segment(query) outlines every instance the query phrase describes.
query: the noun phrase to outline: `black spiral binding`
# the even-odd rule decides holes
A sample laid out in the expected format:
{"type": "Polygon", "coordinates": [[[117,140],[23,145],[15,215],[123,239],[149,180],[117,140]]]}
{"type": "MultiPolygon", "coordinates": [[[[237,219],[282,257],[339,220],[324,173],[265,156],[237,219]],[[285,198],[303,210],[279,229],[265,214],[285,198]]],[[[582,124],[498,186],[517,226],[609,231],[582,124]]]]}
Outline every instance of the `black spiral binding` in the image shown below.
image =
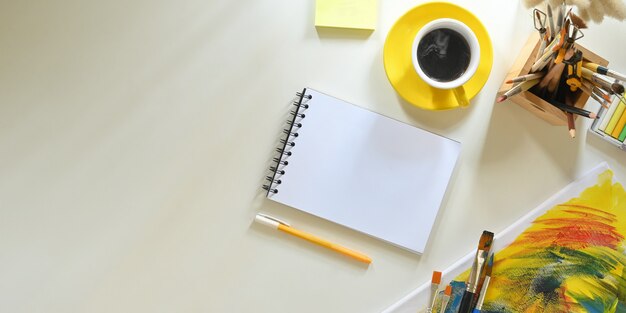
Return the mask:
{"type": "Polygon", "coordinates": [[[267,184],[264,184],[262,188],[267,191],[267,196],[271,193],[275,194],[278,193],[278,185],[282,183],[280,176],[285,175],[285,167],[290,163],[283,158],[290,157],[293,153],[289,150],[296,145],[295,140],[298,136],[298,129],[302,127],[302,120],[306,117],[305,110],[309,108],[309,103],[305,103],[313,97],[310,95],[306,95],[306,88],[296,94],[296,100],[294,100],[292,104],[296,107],[295,110],[290,111],[291,118],[286,122],[286,126],[283,130],[283,138],[280,139],[280,147],[276,148],[277,156],[273,158],[273,164],[269,168],[271,175],[266,176],[267,184]]]}

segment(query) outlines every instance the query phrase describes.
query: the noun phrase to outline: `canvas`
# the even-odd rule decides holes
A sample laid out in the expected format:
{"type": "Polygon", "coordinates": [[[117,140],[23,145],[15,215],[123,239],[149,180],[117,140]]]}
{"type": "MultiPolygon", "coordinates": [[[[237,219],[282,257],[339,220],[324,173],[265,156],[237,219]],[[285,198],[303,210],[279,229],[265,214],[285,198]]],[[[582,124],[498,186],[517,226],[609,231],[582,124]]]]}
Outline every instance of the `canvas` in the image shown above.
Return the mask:
{"type": "MultiPolygon", "coordinates": [[[[604,163],[548,200],[510,227],[496,235],[494,243],[495,258],[491,280],[482,312],[502,312],[507,313],[530,312],[626,312],[626,192],[621,184],[613,181],[613,173],[604,163]]],[[[456,312],[465,284],[475,251],[474,251],[443,272],[443,282],[452,281],[453,293],[446,312],[456,312]]],[[[414,312],[425,307],[429,292],[427,283],[390,307],[384,312],[414,312]]],[[[434,312],[439,312],[437,303],[434,312]]]]}
{"type": "MultiPolygon", "coordinates": [[[[495,254],[492,277],[485,300],[482,312],[500,312],[507,313],[532,312],[626,312],[626,240],[626,193],[622,185],[612,181],[612,172],[607,170],[598,176],[597,184],[587,188],[578,196],[555,206],[537,219],[507,247],[495,254]]],[[[454,280],[465,281],[468,273],[464,273],[454,280]]]]}

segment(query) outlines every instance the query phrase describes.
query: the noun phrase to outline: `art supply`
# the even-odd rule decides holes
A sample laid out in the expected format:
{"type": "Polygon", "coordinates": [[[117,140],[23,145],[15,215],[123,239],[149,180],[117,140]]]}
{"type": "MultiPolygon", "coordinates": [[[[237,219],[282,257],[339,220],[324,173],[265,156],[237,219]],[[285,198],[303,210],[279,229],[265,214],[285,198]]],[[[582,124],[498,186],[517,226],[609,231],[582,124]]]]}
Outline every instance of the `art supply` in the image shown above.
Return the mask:
{"type": "Polygon", "coordinates": [[[431,284],[431,301],[430,301],[426,311],[427,313],[431,313],[434,306],[438,293],[439,284],[441,283],[441,277],[442,273],[438,271],[434,271],[432,275],[431,284]]]}
{"type": "MultiPolygon", "coordinates": [[[[506,93],[508,88],[507,84],[522,81],[524,77],[535,74],[541,77],[540,83],[527,91],[511,100],[517,104],[553,125],[567,125],[571,135],[575,132],[570,116],[560,113],[564,110],[577,114],[593,118],[595,114],[589,114],[574,108],[583,108],[586,104],[588,99],[592,98],[603,106],[608,107],[605,94],[617,95],[621,96],[624,86],[620,81],[613,81],[607,76],[592,72],[589,68],[602,73],[608,73],[608,61],[579,45],[578,40],[585,36],[581,30],[587,28],[586,22],[562,3],[557,6],[548,6],[547,17],[545,22],[540,10],[534,9],[532,13],[534,28],[540,31],[545,27],[551,28],[550,36],[544,36],[550,39],[550,43],[544,50],[545,38],[534,33],[524,47],[504,83],[500,88],[500,93],[506,93]],[[548,104],[554,99],[572,106],[557,110],[548,104]],[[554,27],[549,22],[556,17],[556,22],[554,27]],[[604,89],[603,94],[599,94],[597,90],[604,89]]],[[[611,71],[613,77],[624,77],[615,71],[611,71]]],[[[497,101],[506,100],[507,96],[500,96],[497,101]]]]}
{"type": "Polygon", "coordinates": [[[572,138],[575,138],[576,133],[574,117],[573,113],[568,112],[566,113],[568,122],[568,127],[569,133],[572,138]]]}
{"type": "Polygon", "coordinates": [[[439,313],[443,313],[446,311],[451,295],[452,291],[452,287],[451,285],[447,285],[445,289],[444,294],[442,298],[442,302],[439,313]]]}
{"type": "Polygon", "coordinates": [[[545,74],[545,72],[537,72],[539,73],[534,73],[516,77],[505,82],[509,84],[516,83],[517,83],[535,79],[542,78],[545,74]]]}
{"type": "Polygon", "coordinates": [[[614,129],[611,133],[612,137],[619,140],[620,136],[624,131],[624,127],[626,123],[626,110],[624,111],[623,111],[614,129]]]}
{"type": "Polygon", "coordinates": [[[548,102],[561,110],[567,112],[579,115],[585,117],[593,119],[597,119],[597,114],[593,112],[592,112],[579,108],[565,104],[556,100],[552,100],[548,102]]]}
{"type": "Polygon", "coordinates": [[[585,62],[584,61],[583,66],[593,72],[611,77],[617,79],[621,81],[626,82],[626,75],[619,73],[608,68],[594,63],[589,62],[585,62]]]}
{"type": "Polygon", "coordinates": [[[554,37],[556,32],[552,9],[550,5],[551,4],[547,4],[547,13],[549,24],[551,37],[554,37]]]}
{"type": "Polygon", "coordinates": [[[484,231],[480,239],[474,262],[470,271],[470,275],[467,281],[467,286],[462,298],[458,313],[469,313],[473,310],[471,306],[475,296],[479,290],[477,289],[480,283],[481,275],[484,269],[484,266],[490,251],[493,241],[494,234],[488,231],[484,231]]]}
{"type": "Polygon", "coordinates": [[[618,103],[614,103],[609,106],[609,109],[605,109],[604,107],[600,107],[598,114],[599,118],[595,120],[589,130],[593,134],[599,137],[605,141],[617,147],[622,150],[626,151],[626,130],[622,130],[622,133],[618,136],[618,140],[609,135],[605,133],[602,129],[606,129],[606,127],[614,114],[618,106],[618,103]]]}
{"type": "Polygon", "coordinates": [[[347,28],[369,30],[374,30],[376,26],[378,0],[316,0],[315,9],[315,27],[347,28]]]}
{"type": "Polygon", "coordinates": [[[504,93],[504,94],[498,97],[496,101],[499,103],[504,101],[509,98],[523,91],[525,91],[531,88],[535,85],[539,83],[540,79],[536,78],[537,79],[528,80],[520,83],[504,93]]]}
{"type": "Polygon", "coordinates": [[[494,257],[494,253],[491,253],[490,257],[485,270],[485,277],[476,306],[473,311],[473,313],[479,313],[481,312],[484,301],[485,296],[487,292],[492,273],[493,263],[494,257]]]}
{"type": "MultiPolygon", "coordinates": [[[[623,205],[626,194],[623,185],[613,179],[613,174],[606,163],[602,163],[564,188],[495,236],[492,250],[495,254],[491,277],[482,311],[520,313],[539,308],[544,312],[622,312],[614,307],[625,304],[617,299],[623,289],[626,281],[621,278],[622,268],[626,266],[626,258],[623,254],[626,232],[626,212],[623,205]],[[575,300],[559,303],[559,295],[566,292],[575,300]],[[583,304],[594,305],[592,309],[584,309],[583,304]],[[548,289],[536,288],[550,285],[548,289]],[[576,285],[576,291],[570,288],[576,285]],[[586,275],[591,272],[599,274],[586,275]]],[[[430,280],[386,308],[383,313],[417,312],[426,306],[429,293],[430,280]]],[[[466,255],[443,271],[442,280],[456,287],[465,278],[475,258],[475,252],[466,255]]],[[[453,306],[457,299],[452,297],[447,312],[454,312],[458,306],[453,306]]]]}
{"type": "Polygon", "coordinates": [[[611,94],[616,94],[620,96],[624,93],[625,89],[623,85],[617,82],[618,81],[613,82],[609,80],[604,76],[593,72],[587,68],[582,68],[582,73],[583,77],[589,80],[597,85],[606,91],[611,94]]]}
{"type": "Polygon", "coordinates": [[[314,235],[295,229],[288,224],[280,220],[265,214],[259,213],[255,217],[255,222],[284,232],[332,250],[357,260],[368,264],[372,262],[371,258],[363,254],[323,239],[314,235]]]}
{"type": "MultiPolygon", "coordinates": [[[[547,18],[545,13],[537,9],[534,9],[534,24],[535,28],[539,33],[540,38],[545,39],[547,30],[546,29],[546,20],[547,18]]],[[[543,52],[546,46],[546,40],[541,40],[541,44],[539,49],[537,55],[536,59],[538,59],[543,52]]]]}
{"type": "MultiPolygon", "coordinates": [[[[619,100],[618,104],[617,102],[616,108],[613,112],[611,116],[607,116],[608,122],[604,128],[600,129],[608,135],[611,135],[616,127],[621,117],[626,110],[626,104],[623,100],[619,100]]],[[[621,132],[621,129],[617,130],[621,132]]]]}
{"type": "Polygon", "coordinates": [[[583,83],[580,87],[581,90],[590,97],[592,98],[602,106],[605,108],[608,108],[608,104],[606,102],[604,98],[594,92],[594,90],[589,88],[588,84],[583,83]]]}
{"type": "Polygon", "coordinates": [[[306,87],[296,98],[279,146],[264,188],[267,192],[267,198],[380,239],[415,253],[423,252],[460,152],[460,143],[403,123],[306,87]]]}

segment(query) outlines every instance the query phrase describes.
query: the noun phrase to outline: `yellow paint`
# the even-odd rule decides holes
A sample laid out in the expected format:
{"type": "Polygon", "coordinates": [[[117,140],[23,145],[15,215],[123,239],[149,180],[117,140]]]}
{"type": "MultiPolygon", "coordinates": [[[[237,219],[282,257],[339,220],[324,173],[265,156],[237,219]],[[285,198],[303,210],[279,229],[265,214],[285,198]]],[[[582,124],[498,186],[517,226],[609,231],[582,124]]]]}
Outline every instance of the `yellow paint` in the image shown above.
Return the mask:
{"type": "Polygon", "coordinates": [[[316,0],[315,23],[316,26],[327,27],[348,28],[374,30],[376,25],[377,15],[377,0],[316,0]]]}
{"type": "MultiPolygon", "coordinates": [[[[489,303],[505,306],[509,312],[586,312],[583,304],[595,301],[603,306],[606,312],[615,312],[618,304],[617,294],[626,290],[624,284],[626,257],[626,192],[621,184],[612,182],[613,173],[608,170],[598,176],[598,183],[586,189],[576,197],[552,208],[539,217],[507,247],[496,253],[492,275],[488,291],[485,298],[485,309],[489,310],[489,303]],[[556,276],[560,281],[555,290],[560,295],[555,299],[544,299],[545,294],[539,292],[533,293],[534,279],[544,279],[556,276]],[[600,264],[610,265],[605,272],[603,266],[598,266],[602,278],[585,272],[598,270],[583,262],[589,259],[600,264]],[[591,237],[587,238],[589,228],[593,230],[591,237]],[[552,258],[558,258],[561,262],[551,262],[552,258]],[[571,229],[571,233],[563,234],[562,231],[571,229]],[[598,237],[594,237],[598,229],[598,237]]],[[[463,282],[467,278],[468,271],[455,279],[463,282]]]]}
{"type": "Polygon", "coordinates": [[[626,108],[626,104],[625,102],[620,100],[618,104],[614,103],[613,105],[618,105],[615,111],[612,116],[611,116],[608,124],[605,130],[604,131],[606,134],[611,135],[617,124],[620,118],[624,112],[626,108]]]}
{"type": "Polygon", "coordinates": [[[617,139],[620,135],[624,128],[626,124],[626,111],[624,111],[621,116],[616,125],[612,133],[611,134],[612,137],[617,139]]]}

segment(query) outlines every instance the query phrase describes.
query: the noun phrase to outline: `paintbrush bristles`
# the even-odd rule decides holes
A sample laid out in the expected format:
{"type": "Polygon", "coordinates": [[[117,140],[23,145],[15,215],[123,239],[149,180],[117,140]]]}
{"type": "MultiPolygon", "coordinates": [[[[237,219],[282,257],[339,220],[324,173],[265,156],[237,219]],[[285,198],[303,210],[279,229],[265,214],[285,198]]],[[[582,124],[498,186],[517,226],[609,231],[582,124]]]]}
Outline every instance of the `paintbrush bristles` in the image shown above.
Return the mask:
{"type": "Polygon", "coordinates": [[[434,271],[432,275],[432,283],[435,284],[440,284],[442,276],[442,272],[436,271],[434,271]]]}
{"type": "Polygon", "coordinates": [[[491,246],[493,242],[494,234],[491,232],[485,230],[481,236],[478,247],[478,250],[488,250],[491,246]]]}
{"type": "Polygon", "coordinates": [[[580,17],[574,13],[570,12],[570,18],[573,24],[579,29],[586,29],[587,27],[587,26],[584,20],[580,17]]]}
{"type": "Polygon", "coordinates": [[[491,276],[493,266],[494,258],[494,253],[492,253],[489,258],[489,260],[486,267],[485,274],[487,276],[491,276]]]}

